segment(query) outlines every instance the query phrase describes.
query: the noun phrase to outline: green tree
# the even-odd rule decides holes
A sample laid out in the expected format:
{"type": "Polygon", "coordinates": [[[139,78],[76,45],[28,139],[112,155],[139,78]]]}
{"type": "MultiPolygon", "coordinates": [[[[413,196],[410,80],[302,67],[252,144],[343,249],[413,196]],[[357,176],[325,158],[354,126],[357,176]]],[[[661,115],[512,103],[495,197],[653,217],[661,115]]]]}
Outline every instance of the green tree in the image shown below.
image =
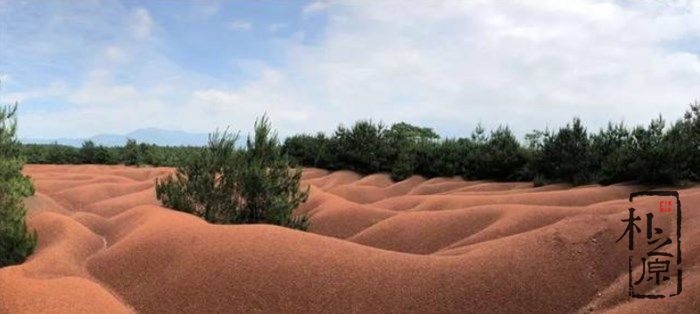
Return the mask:
{"type": "Polygon", "coordinates": [[[428,140],[434,140],[439,139],[439,135],[431,128],[415,126],[404,122],[400,122],[392,125],[389,131],[391,135],[395,137],[412,141],[417,142],[428,140]]]}
{"type": "Polygon", "coordinates": [[[439,136],[430,128],[416,126],[403,122],[392,125],[387,134],[385,145],[389,146],[389,162],[391,165],[391,175],[394,180],[402,180],[409,177],[415,173],[417,165],[417,153],[420,145],[432,141],[439,139],[439,136]]]}
{"type": "Polygon", "coordinates": [[[571,182],[575,184],[583,184],[592,181],[590,146],[589,140],[586,129],[578,118],[574,118],[573,122],[559,129],[557,133],[541,133],[543,137],[537,152],[533,157],[533,161],[536,173],[541,177],[547,180],[571,182]]]}
{"type": "Polygon", "coordinates": [[[89,140],[85,141],[84,141],[81,147],[80,152],[81,162],[85,164],[89,164],[96,163],[97,148],[93,141],[89,140]]]}
{"type": "Polygon", "coordinates": [[[139,165],[143,163],[142,148],[134,139],[127,139],[127,143],[125,145],[122,150],[121,158],[122,162],[126,165],[139,165]]]}
{"type": "Polygon", "coordinates": [[[36,234],[29,231],[26,224],[26,210],[23,204],[23,198],[33,194],[34,190],[30,180],[21,173],[24,161],[19,155],[20,151],[20,146],[16,139],[16,105],[0,108],[0,267],[21,263],[32,253],[36,245],[36,234]]]}
{"type": "Polygon", "coordinates": [[[236,149],[237,136],[227,132],[210,134],[209,146],[177,169],[176,175],[158,181],[156,185],[156,193],[159,200],[167,207],[197,215],[212,223],[228,224],[245,223],[266,223],[304,230],[309,226],[306,216],[293,216],[292,211],[308,198],[308,190],[300,191],[301,169],[292,169],[288,156],[283,153],[276,134],[272,133],[269,121],[264,115],[255,125],[255,134],[248,138],[245,149],[236,149]]]}
{"type": "Polygon", "coordinates": [[[314,167],[329,168],[332,162],[331,162],[328,150],[329,149],[330,141],[324,134],[319,132],[314,136],[305,134],[292,136],[284,140],[283,151],[295,160],[295,161],[304,166],[314,167]]]}
{"type": "Polygon", "coordinates": [[[627,127],[622,123],[616,124],[609,123],[606,129],[602,129],[596,134],[591,137],[591,160],[593,165],[599,165],[596,176],[600,182],[606,184],[635,179],[636,175],[629,166],[634,160],[634,153],[633,140],[627,127]]]}
{"type": "Polygon", "coordinates": [[[526,157],[523,149],[508,127],[500,127],[492,132],[487,140],[478,151],[477,157],[472,159],[481,160],[477,164],[481,167],[474,169],[475,177],[481,179],[485,179],[489,178],[499,180],[516,179],[521,172],[526,163],[526,157]]]}
{"type": "Polygon", "coordinates": [[[672,179],[676,181],[681,180],[687,180],[696,181],[700,180],[700,102],[696,101],[690,105],[690,109],[685,114],[683,118],[670,127],[664,138],[664,146],[669,155],[666,162],[674,167],[670,170],[672,179]]]}
{"type": "Polygon", "coordinates": [[[470,145],[468,139],[446,139],[439,142],[424,142],[419,144],[416,151],[416,164],[415,173],[429,177],[434,177],[441,176],[450,177],[459,175],[463,175],[466,167],[466,158],[470,145]]]}
{"type": "Polygon", "coordinates": [[[673,166],[668,157],[671,150],[664,136],[665,120],[660,116],[656,119],[652,120],[647,129],[639,125],[634,129],[631,134],[633,141],[633,150],[634,158],[630,166],[632,172],[636,174],[639,181],[646,183],[671,183],[674,177],[673,166]]]}
{"type": "Polygon", "coordinates": [[[333,160],[336,161],[335,168],[352,170],[363,174],[390,171],[393,152],[393,150],[388,140],[389,133],[387,128],[381,123],[376,124],[368,120],[363,120],[356,123],[349,129],[341,126],[336,130],[332,141],[330,150],[333,155],[333,160]]]}

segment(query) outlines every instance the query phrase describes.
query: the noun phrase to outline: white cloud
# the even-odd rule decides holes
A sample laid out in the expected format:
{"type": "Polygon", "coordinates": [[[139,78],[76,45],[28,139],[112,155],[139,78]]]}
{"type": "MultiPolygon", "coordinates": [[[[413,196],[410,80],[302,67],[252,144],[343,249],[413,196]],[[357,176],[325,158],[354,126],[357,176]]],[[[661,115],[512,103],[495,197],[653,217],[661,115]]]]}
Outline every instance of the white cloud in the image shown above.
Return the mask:
{"type": "Polygon", "coordinates": [[[267,29],[268,31],[274,33],[279,31],[288,27],[289,26],[285,23],[275,23],[267,25],[267,29]]]}
{"type": "Polygon", "coordinates": [[[197,1],[195,7],[198,12],[204,16],[208,17],[219,13],[221,6],[221,2],[217,0],[212,0],[208,1],[197,1]]]}
{"type": "MultiPolygon", "coordinates": [[[[149,42],[110,42],[99,45],[84,77],[75,84],[54,89],[54,96],[71,104],[67,109],[22,113],[20,128],[23,136],[84,136],[106,132],[127,132],[140,127],[155,126],[201,132],[228,126],[249,131],[255,118],[267,112],[281,135],[332,129],[339,123],[351,123],[358,119],[370,118],[390,123],[402,120],[434,127],[443,134],[467,135],[479,121],[489,127],[507,123],[520,135],[534,128],[562,125],[578,114],[593,130],[610,120],[644,124],[660,113],[669,118],[680,117],[690,101],[700,98],[700,7],[694,3],[572,1],[468,2],[436,1],[407,4],[401,1],[314,2],[304,9],[305,15],[328,11],[328,23],[317,38],[308,41],[300,29],[278,46],[287,56],[273,67],[262,60],[243,66],[247,76],[256,71],[251,80],[233,83],[186,70],[149,42]],[[64,121],[80,121],[68,126],[64,121]]],[[[146,22],[126,33],[137,38],[158,37],[152,30],[158,27],[145,9],[128,12],[146,22]]],[[[43,96],[38,87],[8,95],[26,101],[43,96]]],[[[252,23],[239,20],[241,31],[253,29],[252,23]]]]}
{"type": "MultiPolygon", "coordinates": [[[[490,127],[509,123],[520,135],[532,129],[564,124],[574,116],[579,116],[595,129],[610,120],[644,124],[660,113],[672,120],[680,116],[692,100],[699,97],[700,77],[700,59],[697,54],[671,49],[671,41],[700,35],[700,14],[697,7],[677,7],[654,3],[618,5],[612,2],[577,1],[528,1],[513,3],[471,2],[466,3],[444,2],[407,5],[400,1],[365,2],[329,3],[333,8],[323,40],[314,44],[290,44],[290,58],[286,67],[278,69],[291,79],[268,86],[261,82],[258,88],[281,96],[280,101],[310,104],[309,120],[292,126],[296,130],[328,129],[340,122],[348,123],[361,118],[382,119],[389,122],[401,120],[430,124],[447,133],[459,132],[464,134],[480,121],[490,127]]],[[[310,12],[321,8],[314,5],[310,12]]]]}
{"type": "Polygon", "coordinates": [[[133,10],[131,18],[131,25],[130,30],[133,37],[137,39],[147,39],[151,37],[154,24],[153,20],[147,9],[140,7],[133,10]]]}
{"type": "Polygon", "coordinates": [[[229,23],[228,27],[232,30],[237,31],[249,31],[253,29],[253,25],[251,22],[245,21],[237,20],[229,23]]]}
{"type": "Polygon", "coordinates": [[[122,47],[115,45],[108,45],[108,46],[104,48],[104,58],[110,62],[119,63],[123,63],[128,61],[129,57],[127,53],[122,47]]]}
{"type": "MultiPolygon", "coordinates": [[[[8,84],[11,84],[12,82],[12,78],[10,75],[2,73],[0,73],[0,92],[3,91],[4,87],[8,84]]],[[[2,97],[2,94],[0,94],[0,97],[2,97]]]]}
{"type": "Polygon", "coordinates": [[[20,92],[2,93],[0,95],[0,105],[4,105],[10,103],[17,103],[21,104],[29,100],[40,99],[44,99],[52,97],[65,97],[68,91],[67,84],[63,81],[58,80],[52,82],[47,86],[41,88],[25,90],[20,92]]]}
{"type": "Polygon", "coordinates": [[[302,9],[302,14],[306,16],[311,15],[317,14],[324,11],[329,7],[329,3],[326,1],[314,1],[307,5],[302,9]]]}

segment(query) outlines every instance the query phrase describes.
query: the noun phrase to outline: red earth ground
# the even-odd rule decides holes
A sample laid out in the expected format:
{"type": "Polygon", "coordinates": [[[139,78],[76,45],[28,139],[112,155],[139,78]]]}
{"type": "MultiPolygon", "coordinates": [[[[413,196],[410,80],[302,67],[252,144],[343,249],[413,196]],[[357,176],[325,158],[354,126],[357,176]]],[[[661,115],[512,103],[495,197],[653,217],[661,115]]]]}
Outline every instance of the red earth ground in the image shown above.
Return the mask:
{"type": "Polygon", "coordinates": [[[309,233],[268,225],[213,225],[191,215],[161,207],[154,194],[154,180],[173,171],[167,168],[132,168],[120,166],[77,166],[27,165],[23,171],[33,179],[38,193],[25,201],[30,211],[29,225],[39,233],[39,247],[25,264],[0,269],[0,313],[77,312],[263,312],[529,312],[546,313],[604,311],[627,312],[700,313],[700,276],[697,267],[700,251],[700,187],[679,190],[683,204],[683,293],[676,297],[653,300],[631,299],[627,296],[628,274],[627,246],[616,241],[625,229],[620,220],[626,218],[629,193],[645,188],[627,184],[575,187],[552,185],[534,188],[531,183],[498,183],[447,178],[425,179],[418,176],[396,183],[384,174],[365,176],[346,171],[304,170],[303,185],[310,185],[311,193],[308,201],[295,210],[312,218],[309,233]]]}

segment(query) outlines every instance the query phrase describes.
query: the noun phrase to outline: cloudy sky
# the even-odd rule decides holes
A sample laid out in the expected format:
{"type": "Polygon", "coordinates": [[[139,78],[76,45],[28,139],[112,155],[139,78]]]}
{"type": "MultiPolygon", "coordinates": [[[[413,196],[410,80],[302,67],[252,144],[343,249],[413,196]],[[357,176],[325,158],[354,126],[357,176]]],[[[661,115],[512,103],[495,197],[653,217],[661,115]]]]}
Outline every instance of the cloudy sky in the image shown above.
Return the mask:
{"type": "Polygon", "coordinates": [[[579,115],[592,130],[604,125],[610,120],[644,124],[660,114],[672,121],[681,116],[691,102],[700,98],[700,3],[677,1],[543,1],[442,1],[436,0],[382,1],[87,1],[30,1],[0,0],[0,101],[5,104],[16,101],[20,104],[20,137],[84,137],[100,133],[126,133],[139,128],[154,127],[205,133],[222,126],[249,131],[255,118],[267,112],[281,135],[332,129],[339,124],[367,118],[388,123],[402,121],[431,126],[447,137],[468,134],[479,121],[488,128],[507,123],[519,136],[534,128],[556,127],[579,115]]]}

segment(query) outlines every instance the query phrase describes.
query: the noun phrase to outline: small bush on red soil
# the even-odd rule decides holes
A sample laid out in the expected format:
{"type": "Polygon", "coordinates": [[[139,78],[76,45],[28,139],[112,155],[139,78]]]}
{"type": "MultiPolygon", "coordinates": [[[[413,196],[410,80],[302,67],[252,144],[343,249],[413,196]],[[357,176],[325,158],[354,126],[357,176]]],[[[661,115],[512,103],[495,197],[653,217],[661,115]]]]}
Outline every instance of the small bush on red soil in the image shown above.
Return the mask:
{"type": "Polygon", "coordinates": [[[300,190],[301,169],[293,169],[287,156],[282,151],[276,134],[272,133],[268,119],[264,117],[255,123],[255,135],[248,138],[245,149],[236,149],[237,136],[227,132],[211,134],[208,147],[178,168],[175,175],[158,181],[156,187],[157,198],[167,207],[199,216],[212,223],[227,224],[237,224],[266,223],[304,230],[309,226],[306,216],[293,216],[292,211],[308,198],[308,190],[300,190]]]}

